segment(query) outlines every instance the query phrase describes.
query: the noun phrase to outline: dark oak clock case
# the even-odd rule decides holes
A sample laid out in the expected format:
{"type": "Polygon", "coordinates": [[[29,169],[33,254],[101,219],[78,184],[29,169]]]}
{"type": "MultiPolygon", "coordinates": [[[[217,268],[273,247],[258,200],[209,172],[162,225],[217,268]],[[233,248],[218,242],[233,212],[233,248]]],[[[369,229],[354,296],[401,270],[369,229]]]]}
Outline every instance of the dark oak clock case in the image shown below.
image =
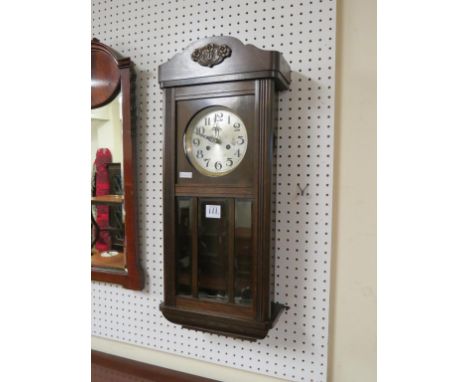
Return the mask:
{"type": "Polygon", "coordinates": [[[290,81],[290,68],[280,52],[262,50],[231,37],[212,37],[195,43],[159,67],[159,82],[165,93],[164,196],[164,302],[159,306],[167,320],[190,328],[253,340],[265,337],[283,306],[272,302],[271,262],[274,249],[271,242],[272,225],[271,206],[274,183],[272,167],[273,153],[273,137],[276,128],[277,92],[288,89],[290,81]],[[206,176],[197,171],[186,157],[184,150],[184,134],[188,125],[199,111],[214,106],[226,108],[241,118],[247,131],[248,146],[244,157],[236,169],[223,176],[206,176]],[[209,205],[220,206],[220,216],[216,219],[208,219],[205,212],[209,205]]]}

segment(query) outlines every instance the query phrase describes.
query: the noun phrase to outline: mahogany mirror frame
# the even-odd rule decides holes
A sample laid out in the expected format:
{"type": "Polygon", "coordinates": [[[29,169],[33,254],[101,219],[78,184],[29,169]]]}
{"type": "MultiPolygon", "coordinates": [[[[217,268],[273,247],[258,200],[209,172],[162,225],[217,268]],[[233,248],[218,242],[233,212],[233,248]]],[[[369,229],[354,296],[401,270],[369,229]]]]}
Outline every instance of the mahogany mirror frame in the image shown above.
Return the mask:
{"type": "Polygon", "coordinates": [[[132,61],[127,57],[123,57],[112,49],[94,38],[91,42],[91,109],[104,106],[114,100],[117,95],[121,92],[122,104],[123,153],[124,203],[125,212],[124,231],[125,236],[124,251],[126,259],[126,269],[116,269],[91,267],[91,276],[92,280],[119,284],[128,289],[141,290],[144,286],[144,274],[139,262],[137,235],[137,212],[134,168],[135,164],[133,156],[134,144],[134,130],[133,85],[135,76],[132,61]]]}

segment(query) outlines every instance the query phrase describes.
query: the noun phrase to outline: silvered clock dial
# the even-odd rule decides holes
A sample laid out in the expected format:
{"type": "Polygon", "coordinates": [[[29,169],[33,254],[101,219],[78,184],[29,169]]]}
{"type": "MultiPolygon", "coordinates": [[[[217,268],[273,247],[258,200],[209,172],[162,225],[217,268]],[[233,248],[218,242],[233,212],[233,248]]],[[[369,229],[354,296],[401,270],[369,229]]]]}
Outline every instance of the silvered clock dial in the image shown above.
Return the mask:
{"type": "Polygon", "coordinates": [[[202,174],[211,177],[217,177],[225,175],[231,172],[239,166],[245,156],[248,144],[247,130],[243,121],[237,114],[227,108],[219,106],[213,106],[202,110],[196,114],[189,124],[184,135],[184,151],[191,164],[202,174]]]}

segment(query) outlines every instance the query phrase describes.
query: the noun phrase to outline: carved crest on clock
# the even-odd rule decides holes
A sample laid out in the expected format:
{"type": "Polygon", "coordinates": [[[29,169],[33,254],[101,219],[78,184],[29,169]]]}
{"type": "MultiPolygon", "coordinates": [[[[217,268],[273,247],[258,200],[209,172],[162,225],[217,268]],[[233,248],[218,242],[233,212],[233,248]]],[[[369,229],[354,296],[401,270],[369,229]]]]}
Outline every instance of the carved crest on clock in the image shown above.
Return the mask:
{"type": "Polygon", "coordinates": [[[225,44],[219,45],[212,43],[210,43],[202,47],[194,50],[191,56],[192,60],[199,63],[200,65],[205,66],[212,67],[223,62],[224,59],[230,56],[232,51],[230,47],[225,44]]]}

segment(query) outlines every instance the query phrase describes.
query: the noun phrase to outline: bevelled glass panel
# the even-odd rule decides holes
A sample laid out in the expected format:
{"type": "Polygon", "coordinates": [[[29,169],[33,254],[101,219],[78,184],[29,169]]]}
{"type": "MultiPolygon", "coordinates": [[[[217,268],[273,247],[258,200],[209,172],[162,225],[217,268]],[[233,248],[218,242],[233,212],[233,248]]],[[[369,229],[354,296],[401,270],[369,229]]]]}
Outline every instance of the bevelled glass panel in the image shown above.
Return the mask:
{"type": "Polygon", "coordinates": [[[228,220],[229,210],[228,199],[200,199],[198,211],[199,218],[198,235],[198,297],[202,299],[207,299],[221,301],[225,302],[228,301],[228,270],[229,266],[228,261],[228,237],[229,227],[228,220]]]}
{"type": "Polygon", "coordinates": [[[191,295],[192,291],[192,213],[192,199],[178,197],[176,205],[177,218],[176,227],[177,233],[176,252],[176,293],[179,295],[191,295]]]}
{"type": "Polygon", "coordinates": [[[235,199],[235,225],[234,266],[235,278],[234,299],[235,303],[248,305],[252,303],[252,287],[251,283],[252,273],[252,258],[253,254],[252,241],[252,201],[247,199],[235,199]]]}

